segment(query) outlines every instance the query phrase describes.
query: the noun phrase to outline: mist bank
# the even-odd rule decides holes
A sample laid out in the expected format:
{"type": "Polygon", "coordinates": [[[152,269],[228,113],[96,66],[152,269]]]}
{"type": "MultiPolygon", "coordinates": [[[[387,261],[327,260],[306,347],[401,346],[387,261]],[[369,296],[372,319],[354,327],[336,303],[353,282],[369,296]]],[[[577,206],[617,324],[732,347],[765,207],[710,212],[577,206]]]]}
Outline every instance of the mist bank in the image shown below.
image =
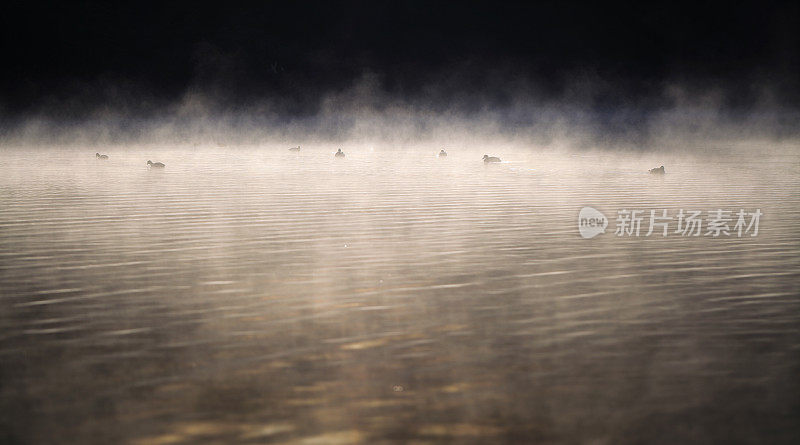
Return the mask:
{"type": "Polygon", "coordinates": [[[800,110],[781,104],[774,90],[764,87],[757,98],[751,98],[745,105],[732,103],[729,90],[711,88],[700,90],[676,84],[665,86],[658,96],[648,101],[627,101],[624,95],[614,98],[614,92],[593,81],[576,81],[558,98],[552,99],[529,85],[506,85],[501,94],[454,93],[443,99],[434,87],[424,98],[404,99],[388,92],[377,76],[365,75],[348,88],[321,96],[312,113],[288,113],[283,100],[253,100],[246,104],[229,101],[223,93],[193,87],[172,103],[156,103],[146,94],[103,92],[108,101],[97,103],[97,98],[74,97],[68,100],[53,100],[50,105],[22,115],[0,111],[0,142],[5,146],[37,145],[98,146],[126,144],[200,146],[346,144],[398,147],[427,144],[455,147],[478,147],[502,144],[526,145],[535,148],[616,149],[645,151],[662,149],[699,150],[705,141],[733,145],[749,141],[769,141],[791,147],[800,137],[800,110]]]}

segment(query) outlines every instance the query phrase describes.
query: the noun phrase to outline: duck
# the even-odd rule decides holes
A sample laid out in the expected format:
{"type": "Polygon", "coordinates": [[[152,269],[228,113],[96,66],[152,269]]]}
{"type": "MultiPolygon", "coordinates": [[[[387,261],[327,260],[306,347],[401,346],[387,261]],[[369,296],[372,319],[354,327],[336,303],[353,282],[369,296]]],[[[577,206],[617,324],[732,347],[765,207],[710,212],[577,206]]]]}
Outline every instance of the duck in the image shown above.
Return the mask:
{"type": "Polygon", "coordinates": [[[298,152],[300,151],[300,145],[296,146],[298,147],[292,147],[287,150],[291,151],[298,152]]]}
{"type": "Polygon", "coordinates": [[[164,168],[165,166],[166,165],[160,162],[155,162],[155,163],[150,160],[148,160],[147,163],[147,165],[153,168],[164,168]]]}
{"type": "Polygon", "coordinates": [[[438,155],[438,157],[443,158],[441,157],[446,157],[448,156],[447,152],[443,149],[441,149],[438,155]]]}
{"type": "Polygon", "coordinates": [[[108,159],[108,155],[97,153],[96,152],[96,157],[97,159],[106,160],[108,159]]]}
{"type": "Polygon", "coordinates": [[[654,168],[649,170],[649,173],[652,174],[665,174],[665,169],[663,165],[658,168],[654,168]]]}
{"type": "Polygon", "coordinates": [[[497,163],[501,162],[501,159],[500,158],[487,155],[484,155],[483,158],[483,162],[486,163],[497,163]]]}
{"type": "Polygon", "coordinates": [[[345,153],[340,149],[337,149],[339,150],[335,153],[335,157],[345,157],[345,153]]]}

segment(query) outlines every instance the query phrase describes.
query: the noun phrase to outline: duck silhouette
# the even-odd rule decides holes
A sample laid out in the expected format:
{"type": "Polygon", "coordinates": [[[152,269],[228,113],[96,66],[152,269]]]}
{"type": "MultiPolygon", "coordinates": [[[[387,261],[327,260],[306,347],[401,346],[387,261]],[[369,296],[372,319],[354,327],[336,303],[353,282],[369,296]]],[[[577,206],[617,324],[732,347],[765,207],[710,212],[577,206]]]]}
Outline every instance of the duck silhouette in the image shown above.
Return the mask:
{"type": "Polygon", "coordinates": [[[300,145],[296,146],[298,147],[292,147],[287,150],[291,151],[298,152],[300,151],[300,145]]]}
{"type": "Polygon", "coordinates": [[[97,153],[96,152],[96,157],[97,159],[106,160],[108,159],[108,155],[97,153]]]}
{"type": "Polygon", "coordinates": [[[340,149],[337,149],[339,150],[335,153],[335,157],[341,158],[345,157],[345,153],[340,149]]]}
{"type": "Polygon", "coordinates": [[[148,160],[146,164],[152,168],[164,168],[165,166],[166,165],[160,162],[155,162],[155,163],[150,160],[148,160]]]}
{"type": "Polygon", "coordinates": [[[486,163],[497,163],[501,162],[501,159],[500,158],[487,155],[484,155],[483,158],[483,162],[486,163]]]}
{"type": "Polygon", "coordinates": [[[654,168],[649,170],[649,173],[652,174],[665,174],[665,169],[663,165],[658,168],[654,168]]]}
{"type": "Polygon", "coordinates": [[[443,149],[441,149],[438,155],[438,157],[443,158],[441,157],[446,157],[448,156],[447,152],[443,149]]]}

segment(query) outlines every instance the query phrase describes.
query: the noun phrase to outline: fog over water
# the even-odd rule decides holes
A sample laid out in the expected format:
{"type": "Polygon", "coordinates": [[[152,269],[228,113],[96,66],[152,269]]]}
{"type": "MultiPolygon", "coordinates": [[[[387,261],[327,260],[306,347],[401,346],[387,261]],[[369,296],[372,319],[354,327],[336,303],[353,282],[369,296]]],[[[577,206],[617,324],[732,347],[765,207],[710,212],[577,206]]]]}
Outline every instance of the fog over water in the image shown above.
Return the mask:
{"type": "Polygon", "coordinates": [[[9,443],[378,443],[382,442],[671,443],[798,442],[800,356],[800,150],[792,139],[694,139],[693,143],[613,149],[551,140],[547,145],[456,131],[462,140],[445,145],[441,136],[403,146],[402,138],[289,140],[279,138],[244,144],[224,140],[119,144],[7,142],[0,150],[0,439],[9,443]],[[763,212],[757,236],[686,237],[676,233],[647,235],[647,216],[640,237],[614,235],[615,218],[621,209],[663,210],[674,216],[681,210],[763,212]],[[592,239],[580,238],[576,217],[583,206],[598,208],[611,221],[607,232],[592,239]],[[482,154],[498,155],[504,162],[485,166],[482,154]],[[666,175],[649,175],[646,170],[665,164],[666,175]],[[165,169],[147,169],[147,159],[166,163],[165,169]],[[332,157],[338,147],[346,153],[344,160],[332,157]],[[447,159],[435,158],[441,147],[449,152],[447,159]]]}
{"type": "Polygon", "coordinates": [[[0,444],[544,444],[799,444],[800,430],[800,2],[574,2],[422,1],[178,2],[0,2],[0,254],[0,444]],[[687,231],[692,214],[702,227],[687,231]],[[638,231],[626,223],[640,216],[638,231]]]}

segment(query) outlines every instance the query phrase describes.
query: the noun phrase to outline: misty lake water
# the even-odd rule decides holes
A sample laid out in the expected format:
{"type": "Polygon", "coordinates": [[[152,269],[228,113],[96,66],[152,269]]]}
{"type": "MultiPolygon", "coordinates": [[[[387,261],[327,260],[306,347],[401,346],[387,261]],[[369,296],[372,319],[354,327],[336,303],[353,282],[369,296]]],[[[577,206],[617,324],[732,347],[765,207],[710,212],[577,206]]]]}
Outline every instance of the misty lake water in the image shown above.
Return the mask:
{"type": "Polygon", "coordinates": [[[482,152],[451,149],[448,159],[435,159],[437,150],[345,150],[347,158],[334,160],[331,148],[304,147],[300,153],[252,148],[176,149],[108,148],[109,161],[95,160],[94,149],[0,149],[0,443],[498,443],[797,443],[800,438],[800,159],[797,149],[783,155],[726,156],[724,151],[701,158],[649,155],[486,149],[506,162],[484,166],[482,152]],[[672,217],[680,210],[762,210],[758,236],[647,236],[647,217],[640,236],[614,236],[614,221],[620,209],[667,210],[672,217]],[[599,209],[612,221],[607,232],[590,240],[579,237],[576,217],[584,205],[599,209]],[[148,170],[147,158],[167,164],[164,170],[148,170]],[[647,169],[665,164],[667,175],[648,175],[647,169]]]}

